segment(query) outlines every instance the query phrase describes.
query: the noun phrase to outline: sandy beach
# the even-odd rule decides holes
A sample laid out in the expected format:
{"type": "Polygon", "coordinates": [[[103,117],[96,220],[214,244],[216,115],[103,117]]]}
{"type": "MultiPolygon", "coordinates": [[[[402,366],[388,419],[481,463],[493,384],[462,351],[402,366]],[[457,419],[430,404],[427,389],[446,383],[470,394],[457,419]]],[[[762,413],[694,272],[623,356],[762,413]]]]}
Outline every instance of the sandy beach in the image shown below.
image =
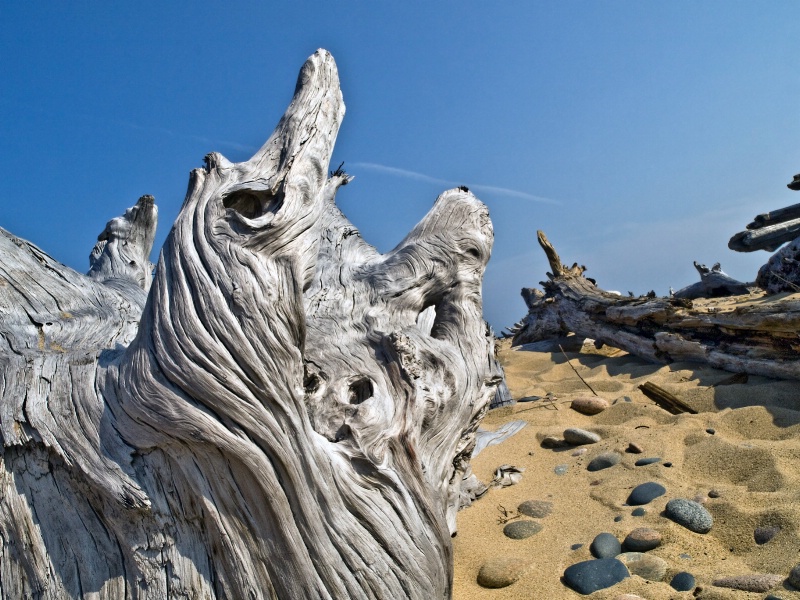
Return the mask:
{"type": "Polygon", "coordinates": [[[667,567],[661,582],[634,575],[609,588],[592,593],[592,599],[634,598],[659,599],[705,598],[710,599],[800,598],[785,579],[800,559],[800,383],[752,376],[744,383],[727,383],[731,373],[691,363],[652,365],[616,349],[572,340],[563,353],[550,342],[514,348],[505,339],[498,350],[514,399],[541,398],[490,412],[482,427],[491,431],[509,421],[522,420],[528,424],[510,439],[485,449],[473,460],[473,472],[484,482],[490,481],[496,468],[507,463],[525,470],[519,484],[492,490],[459,514],[455,551],[455,600],[492,599],[569,599],[585,597],[566,586],[561,579],[567,566],[591,559],[590,544],[599,533],[610,533],[622,542],[632,530],[645,527],[660,533],[661,544],[646,553],[661,558],[667,567]],[[714,517],[709,533],[696,533],[664,516],[665,504],[674,497],[697,501],[714,517]],[[497,557],[514,558],[524,571],[518,581],[500,589],[488,589],[477,584],[477,573],[486,562],[497,557]],[[779,574],[784,580],[768,591],[751,592],[712,585],[720,578],[752,574],[779,574]],[[671,415],[648,398],[637,387],[650,380],[689,404],[698,414],[671,415]],[[635,516],[626,501],[633,488],[648,481],[662,485],[667,492],[642,507],[645,515],[635,516]],[[580,428],[600,435],[600,442],[582,446],[543,447],[542,442],[549,435],[561,441],[566,428],[580,428]],[[596,415],[585,415],[571,408],[572,399],[593,395],[588,386],[610,406],[596,415]],[[505,524],[522,520],[539,521],[542,530],[526,539],[511,539],[503,534],[505,524]],[[546,501],[552,504],[549,515],[535,519],[518,513],[517,507],[526,500],[546,501]],[[586,467],[597,455],[613,451],[622,456],[618,464],[595,472],[586,467]],[[675,574],[686,571],[697,580],[692,591],[676,591],[669,584],[675,574]],[[763,544],[756,541],[756,529],[763,535],[774,536],[763,544]],[[642,458],[661,459],[648,465],[634,466],[642,458]]]}

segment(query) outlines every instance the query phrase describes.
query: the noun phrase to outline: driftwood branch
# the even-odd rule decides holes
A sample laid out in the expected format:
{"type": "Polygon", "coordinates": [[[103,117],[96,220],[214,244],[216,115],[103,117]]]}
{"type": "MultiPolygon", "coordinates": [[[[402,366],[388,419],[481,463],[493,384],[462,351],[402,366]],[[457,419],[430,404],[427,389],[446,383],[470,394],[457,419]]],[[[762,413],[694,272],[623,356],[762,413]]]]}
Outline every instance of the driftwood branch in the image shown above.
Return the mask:
{"type": "Polygon", "coordinates": [[[653,362],[664,363],[687,360],[700,362],[729,371],[786,378],[800,379],[800,363],[797,359],[800,343],[797,332],[800,328],[800,295],[774,297],[766,301],[763,296],[736,297],[725,302],[650,297],[628,298],[606,292],[581,275],[569,273],[564,275],[550,275],[544,285],[544,292],[522,291],[528,306],[528,313],[517,329],[513,339],[515,345],[559,337],[570,332],[619,348],[653,362]]]}
{"type": "Polygon", "coordinates": [[[329,159],[344,110],[335,63],[329,53],[319,50],[302,67],[292,102],[271,137],[249,161],[233,164],[217,153],[207,155],[205,168],[192,171],[186,199],[164,247],[150,288],[148,255],[155,223],[155,207],[148,196],[105,228],[92,255],[89,277],[62,266],[34,246],[0,230],[0,428],[3,440],[0,512],[0,594],[6,598],[447,598],[451,594],[454,517],[479,423],[502,377],[494,358],[492,337],[481,315],[481,279],[492,246],[492,228],[485,206],[464,188],[443,192],[429,213],[394,251],[380,255],[334,205],[335,193],[352,178],[339,169],[328,176],[329,159]]]}
{"type": "MultiPolygon", "coordinates": [[[[786,292],[793,293],[800,291],[800,203],[756,216],[753,222],[747,225],[747,231],[735,234],[729,242],[729,248],[738,251],[748,252],[760,249],[772,251],[778,250],[759,270],[755,283],[769,294],[774,294],[786,292]]],[[[793,190],[800,190],[800,173],[787,186],[793,190]]]]}
{"type": "Polygon", "coordinates": [[[686,404],[674,395],[656,384],[648,381],[639,386],[640,391],[646,396],[652,400],[659,406],[672,414],[679,414],[683,413],[696,414],[698,413],[690,406],[686,404]]]}
{"type": "Polygon", "coordinates": [[[729,239],[728,247],[732,250],[740,252],[750,252],[758,250],[774,251],[787,242],[791,241],[800,236],[800,218],[791,220],[744,231],[736,234],[729,239]]]}
{"type": "Polygon", "coordinates": [[[749,290],[747,284],[737,281],[723,272],[719,263],[714,264],[710,269],[704,265],[693,262],[700,276],[701,281],[681,289],[674,294],[674,298],[692,299],[722,297],[737,295],[748,294],[749,290]]]}

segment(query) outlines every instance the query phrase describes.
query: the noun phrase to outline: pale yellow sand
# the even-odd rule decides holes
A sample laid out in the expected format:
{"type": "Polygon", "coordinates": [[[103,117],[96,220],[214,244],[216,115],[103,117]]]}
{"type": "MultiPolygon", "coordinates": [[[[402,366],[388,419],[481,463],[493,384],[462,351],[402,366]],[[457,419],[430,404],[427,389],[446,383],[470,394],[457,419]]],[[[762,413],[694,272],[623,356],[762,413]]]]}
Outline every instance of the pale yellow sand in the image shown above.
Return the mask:
{"type": "MultiPolygon", "coordinates": [[[[583,416],[568,407],[573,397],[590,393],[561,354],[512,348],[504,341],[499,352],[513,397],[554,394],[558,399],[547,407],[542,400],[490,412],[482,427],[490,430],[509,420],[522,419],[529,425],[501,445],[487,447],[473,462],[474,474],[487,483],[498,465],[509,464],[526,469],[520,484],[492,491],[459,514],[455,551],[455,599],[555,599],[584,597],[559,582],[566,566],[590,558],[589,544],[597,534],[608,531],[622,540],[633,528],[647,526],[662,532],[663,544],[650,552],[666,560],[670,567],[664,583],[648,582],[636,575],[609,589],[592,593],[591,598],[612,599],[629,592],[651,600],[693,598],[692,592],[676,592],[667,584],[675,573],[685,570],[694,574],[701,588],[699,598],[764,598],[766,594],[728,590],[711,586],[714,577],[759,572],[786,575],[800,560],[800,383],[751,376],[746,384],[710,387],[732,374],[687,363],[657,366],[608,347],[598,351],[590,344],[567,354],[573,365],[600,396],[611,402],[627,395],[633,403],[618,402],[597,416],[583,416]],[[520,502],[530,499],[547,500],[555,505],[552,514],[540,520],[545,529],[527,540],[511,540],[502,534],[501,507],[513,512],[520,502]],[[701,495],[715,522],[710,534],[695,534],[660,515],[668,499],[679,497],[692,499],[701,495]],[[521,557],[531,563],[528,572],[512,586],[496,590],[481,588],[475,580],[483,561],[500,555],[521,557]],[[543,449],[539,443],[545,435],[559,436],[567,427],[578,427],[599,433],[604,439],[581,456],[572,456],[573,449],[543,449]],[[700,411],[698,415],[671,415],[646,398],[637,388],[647,380],[662,386],[700,411]],[[667,487],[667,494],[646,505],[646,516],[631,517],[633,507],[623,506],[633,486],[653,480],[667,487]],[[587,472],[586,465],[596,455],[613,449],[624,454],[621,464],[598,472],[587,472]],[[780,525],[782,531],[766,545],[756,546],[752,530],[763,525],[780,525]],[[672,462],[670,469],[662,464],[634,467],[636,459],[653,456],[672,462]],[[643,455],[624,452],[631,441],[645,449],[643,455]],[[567,474],[555,475],[554,467],[569,464],[567,474]],[[721,498],[707,498],[711,488],[720,492],[721,498]],[[708,427],[716,429],[715,436],[705,432],[708,427]],[[573,551],[570,546],[583,543],[583,547],[573,551]]],[[[800,593],[784,585],[771,591],[781,598],[800,598],[800,593]]]]}

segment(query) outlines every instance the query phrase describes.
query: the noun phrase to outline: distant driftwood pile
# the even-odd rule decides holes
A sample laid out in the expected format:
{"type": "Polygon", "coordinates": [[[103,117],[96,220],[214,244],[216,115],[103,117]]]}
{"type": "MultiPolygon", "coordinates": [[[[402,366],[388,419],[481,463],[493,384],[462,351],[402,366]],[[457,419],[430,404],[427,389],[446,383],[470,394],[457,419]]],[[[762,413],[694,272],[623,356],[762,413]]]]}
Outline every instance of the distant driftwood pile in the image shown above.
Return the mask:
{"type": "MultiPolygon", "coordinates": [[[[515,346],[571,333],[622,349],[650,361],[664,363],[686,360],[699,362],[738,373],[800,379],[800,296],[794,295],[800,288],[800,204],[757,216],[746,230],[731,237],[729,247],[737,251],[774,250],[786,242],[791,242],[773,255],[760,270],[755,283],[745,284],[728,277],[716,263],[711,269],[695,263],[702,280],[663,299],[652,293],[644,297],[624,297],[604,291],[583,275],[586,267],[563,265],[555,250],[542,232],[538,232],[538,239],[548,258],[551,270],[542,291],[528,288],[521,290],[529,312],[512,330],[515,346]],[[730,302],[715,304],[693,301],[731,296],[730,302]],[[763,296],[788,292],[780,296],[763,296]]],[[[800,189],[800,176],[795,176],[790,189],[800,189]]]]}
{"type": "Polygon", "coordinates": [[[494,358],[492,338],[482,316],[481,281],[494,238],[487,210],[465,187],[444,192],[428,214],[393,252],[379,255],[335,206],[334,195],[351,177],[326,171],[344,110],[335,63],[329,53],[320,50],[303,65],[292,102],[270,139],[249,161],[233,164],[217,153],[207,155],[205,167],[192,172],[185,202],[160,256],[151,288],[149,257],[157,214],[150,196],[108,224],[92,254],[88,277],[66,268],[29,243],[0,230],[0,407],[2,418],[0,589],[4,598],[378,598],[449,598],[452,584],[452,537],[461,488],[479,423],[502,376],[494,358]]]}

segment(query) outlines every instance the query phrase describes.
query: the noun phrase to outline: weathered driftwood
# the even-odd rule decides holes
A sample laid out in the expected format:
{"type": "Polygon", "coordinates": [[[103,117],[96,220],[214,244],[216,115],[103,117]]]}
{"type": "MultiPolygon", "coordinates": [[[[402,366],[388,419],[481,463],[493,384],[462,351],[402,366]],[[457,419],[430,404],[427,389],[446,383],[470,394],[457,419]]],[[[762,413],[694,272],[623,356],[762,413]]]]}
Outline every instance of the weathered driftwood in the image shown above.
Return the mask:
{"type": "Polygon", "coordinates": [[[481,308],[481,279],[493,242],[487,209],[465,188],[446,191],[398,248],[383,256],[370,246],[334,205],[335,192],[351,179],[340,170],[327,177],[327,167],[344,110],[335,63],[326,51],[318,51],[302,67],[293,101],[269,140],[249,161],[233,164],[218,154],[207,155],[205,168],[193,171],[183,207],[163,249],[148,297],[148,257],[156,210],[146,197],[101,234],[88,278],[61,265],[30,244],[0,231],[0,412],[4,448],[0,469],[0,594],[6,598],[448,598],[451,591],[454,517],[479,423],[501,377],[481,308]]]}
{"type": "Polygon", "coordinates": [[[622,349],[652,362],[697,361],[730,371],[786,378],[800,379],[800,361],[797,357],[800,350],[800,296],[771,297],[768,301],[758,296],[738,297],[738,301],[697,301],[675,298],[628,298],[603,291],[583,275],[584,268],[576,265],[566,268],[543,233],[539,231],[538,238],[548,257],[552,272],[542,284],[544,292],[530,289],[523,293],[529,311],[514,336],[513,343],[518,346],[571,333],[622,349]]]}
{"type": "Polygon", "coordinates": [[[800,204],[795,204],[790,206],[765,213],[760,214],[755,217],[753,221],[745,227],[749,230],[753,230],[780,223],[800,218],[800,204]]]}
{"type": "Polygon", "coordinates": [[[758,250],[774,251],[787,242],[791,241],[800,236],[800,218],[786,221],[740,232],[731,237],[727,246],[732,250],[742,252],[750,252],[758,250]]]}
{"type": "Polygon", "coordinates": [[[659,406],[671,414],[679,414],[684,413],[697,414],[697,411],[682,401],[674,395],[653,382],[648,381],[638,387],[643,394],[652,400],[659,406]]]}
{"type": "MultiPolygon", "coordinates": [[[[748,252],[760,249],[772,251],[778,250],[759,270],[755,283],[769,294],[788,292],[793,293],[800,291],[800,217],[800,203],[759,215],[747,226],[747,231],[735,234],[729,242],[729,248],[738,251],[748,252]],[[786,241],[790,244],[780,248],[786,241]]],[[[789,189],[800,190],[800,173],[788,185],[789,189]]]]}
{"type": "MultiPolygon", "coordinates": [[[[750,252],[762,249],[770,251],[775,251],[783,244],[800,237],[800,203],[758,215],[746,227],[746,231],[740,232],[731,237],[728,245],[730,249],[741,252],[750,252]]],[[[786,185],[793,190],[800,190],[800,174],[794,176],[793,181],[786,185]]]]}
{"type": "Polygon", "coordinates": [[[785,292],[792,293],[800,292],[800,238],[798,238],[778,250],[759,270],[755,283],[769,294],[776,294],[785,292]]]}
{"type": "Polygon", "coordinates": [[[715,263],[710,269],[704,265],[693,262],[695,267],[700,275],[701,281],[681,289],[673,294],[674,298],[692,299],[722,297],[737,295],[748,294],[749,290],[747,284],[734,279],[722,271],[720,263],[715,263]]]}

